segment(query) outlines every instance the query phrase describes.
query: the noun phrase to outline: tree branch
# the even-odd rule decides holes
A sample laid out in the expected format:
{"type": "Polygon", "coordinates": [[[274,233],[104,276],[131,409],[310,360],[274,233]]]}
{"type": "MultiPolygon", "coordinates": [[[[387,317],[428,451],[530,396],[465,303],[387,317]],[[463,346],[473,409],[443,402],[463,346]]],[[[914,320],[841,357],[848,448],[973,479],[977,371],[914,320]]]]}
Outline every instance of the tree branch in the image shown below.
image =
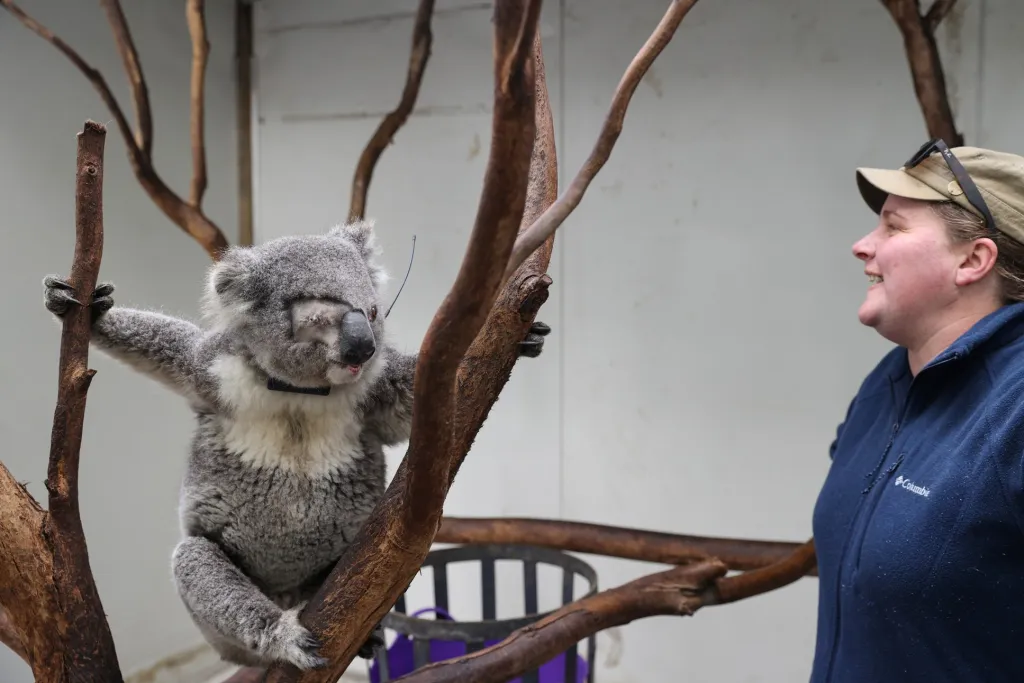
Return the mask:
{"type": "Polygon", "coordinates": [[[929,9],[925,17],[925,25],[928,32],[934,34],[938,27],[956,4],[957,0],[935,0],[929,9]]]}
{"type": "MultiPolygon", "coordinates": [[[[633,528],[609,526],[579,522],[525,518],[462,518],[445,516],[434,542],[461,544],[507,544],[528,545],[649,562],[678,565],[711,558],[719,559],[732,570],[749,570],[764,567],[788,557],[800,547],[799,543],[705,537],[673,534],[633,528]]],[[[813,567],[810,574],[817,574],[813,567]]]]}
{"type": "Polygon", "coordinates": [[[46,681],[63,667],[60,642],[63,638],[57,618],[61,611],[53,582],[53,552],[43,536],[46,513],[4,465],[0,462],[0,605],[5,617],[2,640],[30,665],[37,680],[46,681]]]}
{"type": "Polygon", "coordinates": [[[138,129],[134,138],[135,144],[146,159],[152,159],[152,121],[148,90],[136,48],[127,25],[127,21],[119,2],[115,0],[100,0],[105,11],[115,38],[115,43],[124,65],[132,91],[132,98],[135,109],[138,129]]]}
{"type": "Polygon", "coordinates": [[[726,577],[727,565],[715,558],[705,558],[694,563],[645,576],[623,585],[568,604],[537,621],[512,633],[501,642],[467,655],[427,665],[398,679],[395,683],[496,683],[512,679],[538,667],[574,644],[598,632],[644,618],[662,615],[691,616],[702,607],[725,604],[775,590],[794,582],[806,574],[815,561],[813,541],[808,541],[776,563],[734,577],[726,577]]]}
{"type": "Polygon", "coordinates": [[[711,559],[646,576],[566,605],[536,622],[514,632],[501,642],[464,656],[427,665],[395,680],[404,683],[494,683],[510,680],[541,665],[569,647],[592,634],[642,618],[658,615],[691,616],[702,604],[702,598],[716,578],[723,576],[728,571],[723,563],[711,559]]]}
{"type": "Polygon", "coordinates": [[[540,0],[497,0],[494,11],[495,84],[491,150],[478,213],[462,265],[451,290],[439,308],[422,342],[414,382],[413,424],[408,451],[388,489],[326,581],[303,611],[302,621],[322,641],[321,654],[331,662],[326,668],[300,673],[292,666],[279,665],[269,669],[266,681],[335,681],[351,662],[358,649],[415,576],[429,550],[439,524],[452,460],[456,377],[461,359],[481,328],[497,296],[501,277],[524,211],[535,130],[534,68],[522,43],[533,44],[540,7],[540,0]]]}
{"type": "Polygon", "coordinates": [[[448,476],[453,455],[456,377],[461,361],[484,324],[498,294],[503,271],[524,213],[535,131],[535,94],[533,62],[529,58],[541,5],[540,0],[508,0],[495,2],[495,99],[491,150],[477,217],[463,262],[451,291],[438,310],[422,344],[414,380],[414,407],[408,453],[408,504],[404,506],[405,528],[416,534],[428,534],[431,541],[440,522],[441,510],[448,488],[448,476]]]}
{"type": "MultiPolygon", "coordinates": [[[[458,371],[454,437],[454,455],[449,477],[450,487],[478,432],[508,379],[519,357],[519,345],[542,305],[546,302],[551,279],[546,273],[555,241],[553,235],[520,266],[513,277],[506,281],[483,327],[464,356],[458,371]]],[[[541,39],[539,35],[534,38],[535,104],[535,137],[528,181],[526,203],[519,229],[521,234],[556,199],[558,174],[553,121],[549,102],[541,39]]]]}
{"type": "Polygon", "coordinates": [[[383,152],[393,141],[395,134],[403,126],[414,107],[417,99],[426,65],[431,53],[432,39],[431,22],[435,1],[431,0],[420,0],[414,24],[411,50],[405,85],[398,106],[383,119],[361,154],[353,177],[349,221],[364,219],[368,191],[376,163],[383,152]]]}
{"type": "Polygon", "coordinates": [[[87,365],[91,329],[90,300],[96,285],[102,255],[103,235],[102,208],[103,162],[106,128],[88,120],[78,138],[76,185],[76,238],[69,282],[77,300],[63,317],[59,364],[59,381],[53,421],[47,478],[48,508],[46,513],[0,464],[0,604],[7,619],[3,629],[5,640],[13,634],[15,649],[26,655],[37,680],[58,683],[80,682],[117,683],[122,680],[114,645],[90,568],[87,546],[79,512],[78,472],[87,393],[94,373],[87,365]]]}
{"type": "Polygon", "coordinates": [[[696,4],[697,0],[672,0],[668,9],[652,34],[631,62],[618,85],[612,99],[612,103],[597,141],[590,155],[562,196],[539,217],[517,240],[504,277],[510,277],[529,255],[551,236],[580,203],[590,183],[607,161],[622,129],[627,109],[632,96],[640,81],[674,35],[677,28],[690,9],[696,4]]]}
{"type": "Polygon", "coordinates": [[[24,661],[31,666],[31,661],[22,641],[21,634],[15,625],[6,609],[0,604],[0,642],[9,648],[24,661]]]}
{"type": "Polygon", "coordinates": [[[67,625],[67,647],[64,652],[65,663],[77,678],[88,670],[99,680],[113,681],[121,678],[113,641],[90,569],[87,546],[79,512],[78,471],[87,393],[95,372],[87,367],[91,330],[91,313],[88,307],[97,282],[103,247],[103,214],[102,210],[103,158],[106,129],[100,124],[88,120],[79,138],[76,198],[76,240],[69,282],[81,304],[73,307],[64,315],[59,366],[59,382],[46,487],[49,493],[48,518],[43,532],[51,539],[54,552],[54,581],[67,625]]]}
{"type": "MultiPolygon", "coordinates": [[[[130,163],[140,184],[154,202],[168,218],[198,242],[214,260],[219,259],[221,253],[229,244],[220,229],[196,207],[189,204],[166,185],[153,168],[150,155],[137,141],[120,106],[101,73],[87,63],[64,41],[27,14],[11,0],[0,0],[0,4],[32,31],[61,51],[91,82],[111,112],[124,138],[130,163]]],[[[131,78],[132,64],[136,63],[133,47],[121,47],[119,35],[130,36],[118,0],[105,0],[109,5],[108,16],[112,18],[115,36],[131,78]]],[[[148,104],[144,106],[137,101],[136,108],[141,121],[148,120],[148,104]]],[[[140,124],[140,138],[146,141],[145,127],[140,124]]],[[[133,94],[147,92],[143,83],[133,94]]],[[[137,78],[142,79],[141,69],[137,78]]]]}
{"type": "MultiPolygon", "coordinates": [[[[930,20],[920,15],[917,0],[881,0],[895,21],[902,35],[916,95],[924,117],[929,137],[942,137],[950,147],[963,145],[963,137],[956,127],[948,97],[942,65],[930,20]]],[[[941,6],[934,16],[940,16],[943,11],[941,6]]]]}
{"type": "MultiPolygon", "coordinates": [[[[770,565],[755,569],[741,574],[720,579],[716,583],[714,604],[727,604],[751,597],[783,587],[807,575],[816,565],[815,543],[810,539],[798,547],[786,557],[770,565]]],[[[709,597],[707,604],[712,604],[709,597]]]]}
{"type": "Polygon", "coordinates": [[[198,209],[201,205],[203,196],[207,187],[207,175],[205,151],[204,122],[205,87],[205,73],[210,49],[205,22],[205,0],[186,0],[186,17],[192,44],[192,56],[190,110],[191,143],[193,159],[193,173],[191,185],[189,204],[198,209]]]}

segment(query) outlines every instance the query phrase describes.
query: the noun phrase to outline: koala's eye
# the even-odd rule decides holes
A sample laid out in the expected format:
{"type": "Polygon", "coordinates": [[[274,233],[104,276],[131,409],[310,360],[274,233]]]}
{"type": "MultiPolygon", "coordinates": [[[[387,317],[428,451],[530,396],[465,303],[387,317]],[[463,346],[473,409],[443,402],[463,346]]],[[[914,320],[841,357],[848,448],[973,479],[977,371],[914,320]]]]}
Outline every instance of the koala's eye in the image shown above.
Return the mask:
{"type": "Polygon", "coordinates": [[[376,320],[377,315],[377,309],[376,305],[372,305],[369,312],[369,319],[371,322],[376,320]]]}

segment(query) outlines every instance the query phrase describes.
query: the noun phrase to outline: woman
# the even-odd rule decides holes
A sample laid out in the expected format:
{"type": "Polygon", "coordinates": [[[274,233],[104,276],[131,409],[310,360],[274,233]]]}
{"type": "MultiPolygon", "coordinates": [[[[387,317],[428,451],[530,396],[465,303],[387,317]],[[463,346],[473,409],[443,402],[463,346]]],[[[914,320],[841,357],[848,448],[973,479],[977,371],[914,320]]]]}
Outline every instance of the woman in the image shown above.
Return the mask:
{"type": "Polygon", "coordinates": [[[854,255],[863,262],[869,288],[858,313],[860,321],[896,345],[862,383],[830,447],[831,467],[814,509],[813,528],[819,565],[819,622],[811,683],[1024,682],[1024,157],[966,146],[950,150],[940,141],[931,141],[898,170],[857,169],[857,183],[864,200],[879,217],[878,225],[853,246],[854,255]]]}

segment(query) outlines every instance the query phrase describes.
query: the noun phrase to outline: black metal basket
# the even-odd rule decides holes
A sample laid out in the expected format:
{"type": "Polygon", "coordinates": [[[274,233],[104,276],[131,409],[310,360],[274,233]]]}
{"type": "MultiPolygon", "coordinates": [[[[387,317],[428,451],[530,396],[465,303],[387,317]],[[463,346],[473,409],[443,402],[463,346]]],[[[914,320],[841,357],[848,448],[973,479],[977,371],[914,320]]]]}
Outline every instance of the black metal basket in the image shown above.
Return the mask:
{"type": "MultiPolygon", "coordinates": [[[[431,641],[457,641],[465,644],[467,653],[482,649],[486,643],[504,639],[513,632],[542,618],[551,612],[538,613],[538,564],[562,568],[562,590],[561,601],[563,605],[597,593],[597,577],[594,569],[578,558],[557,550],[532,546],[512,545],[469,545],[433,550],[428,554],[422,566],[433,568],[433,606],[448,611],[448,564],[476,561],[481,567],[482,621],[462,621],[437,618],[425,619],[407,614],[404,593],[381,622],[384,627],[411,639],[414,670],[430,662],[429,656],[431,641]],[[517,560],[522,564],[523,575],[525,615],[506,619],[496,619],[496,579],[495,564],[496,560],[517,560]],[[582,577],[589,586],[583,596],[573,595],[576,576],[582,577]]],[[[564,652],[564,683],[575,683],[578,675],[577,643],[564,652]]],[[[380,648],[375,658],[375,675],[381,683],[392,681],[389,669],[388,648],[380,648]]],[[[586,683],[594,683],[595,635],[587,638],[586,683]]],[[[540,669],[522,674],[522,683],[538,683],[540,669]]]]}

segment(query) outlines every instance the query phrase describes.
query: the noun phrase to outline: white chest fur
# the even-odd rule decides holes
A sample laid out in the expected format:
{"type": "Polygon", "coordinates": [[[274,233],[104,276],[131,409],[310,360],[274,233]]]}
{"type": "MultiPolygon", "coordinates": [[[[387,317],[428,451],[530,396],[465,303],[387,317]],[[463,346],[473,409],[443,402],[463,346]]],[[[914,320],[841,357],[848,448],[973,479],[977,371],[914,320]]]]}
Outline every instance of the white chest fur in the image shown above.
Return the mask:
{"type": "Polygon", "coordinates": [[[220,415],[220,425],[227,447],[249,465],[261,468],[276,468],[315,476],[345,469],[362,455],[359,437],[362,426],[356,412],[357,393],[339,388],[326,397],[268,390],[241,358],[227,355],[218,358],[212,369],[218,380],[220,399],[229,406],[230,412],[220,415]]]}

